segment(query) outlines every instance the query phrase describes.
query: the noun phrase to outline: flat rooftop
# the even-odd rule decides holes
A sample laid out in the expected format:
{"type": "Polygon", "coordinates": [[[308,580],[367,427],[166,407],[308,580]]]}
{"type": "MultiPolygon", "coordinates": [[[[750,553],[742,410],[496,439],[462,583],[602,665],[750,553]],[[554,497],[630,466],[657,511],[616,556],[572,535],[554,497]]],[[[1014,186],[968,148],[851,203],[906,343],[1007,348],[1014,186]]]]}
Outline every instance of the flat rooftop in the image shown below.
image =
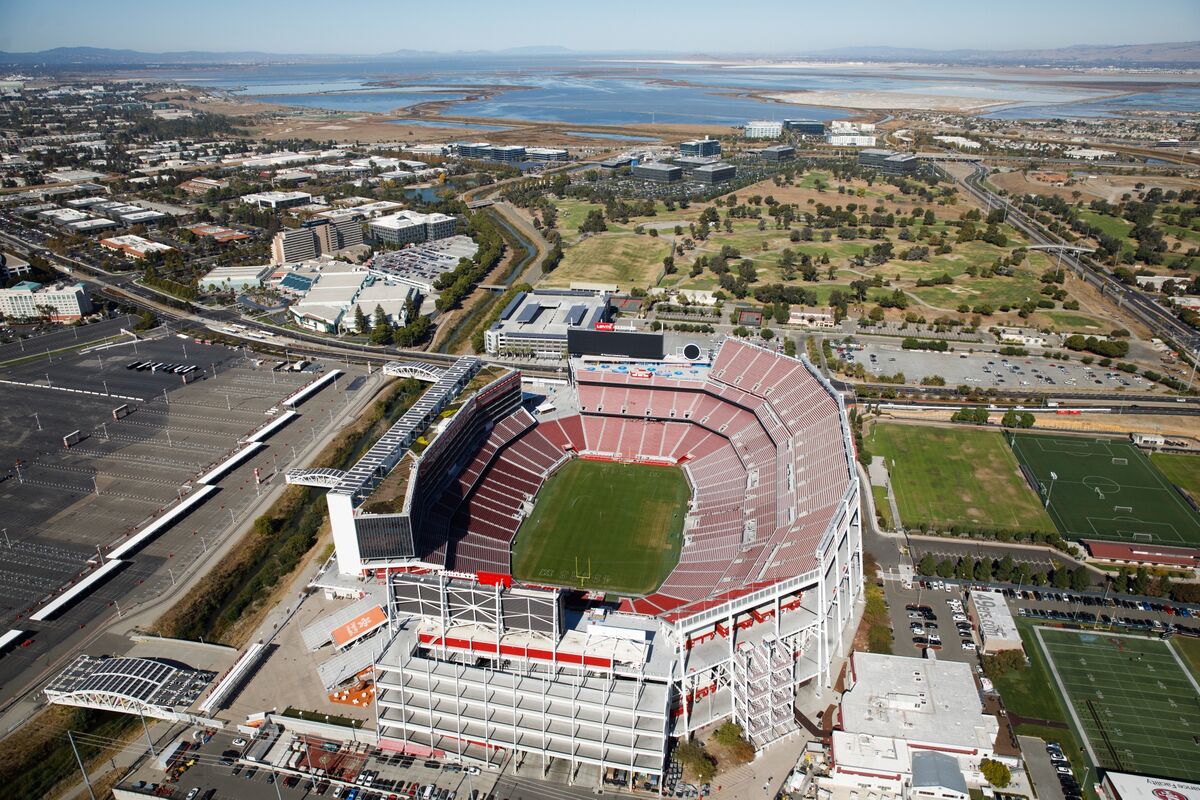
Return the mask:
{"type": "Polygon", "coordinates": [[[888,737],[968,748],[991,748],[996,738],[998,723],[995,717],[985,715],[971,666],[967,663],[931,660],[856,652],[853,656],[854,688],[843,695],[841,706],[844,730],[848,734],[888,737]]]}

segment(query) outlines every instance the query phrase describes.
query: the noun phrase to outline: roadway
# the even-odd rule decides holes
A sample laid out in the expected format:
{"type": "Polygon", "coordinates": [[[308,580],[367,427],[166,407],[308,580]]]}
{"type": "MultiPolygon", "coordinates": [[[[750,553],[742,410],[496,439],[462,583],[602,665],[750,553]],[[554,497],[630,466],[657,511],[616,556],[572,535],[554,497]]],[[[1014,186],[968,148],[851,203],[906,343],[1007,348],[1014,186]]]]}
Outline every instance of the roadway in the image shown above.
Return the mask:
{"type": "MultiPolygon", "coordinates": [[[[1139,290],[1120,283],[1106,273],[1100,265],[1085,256],[1063,252],[1060,261],[1104,295],[1116,301],[1119,309],[1126,310],[1156,333],[1193,353],[1200,352],[1200,333],[1185,325],[1168,310],[1159,305],[1139,290]]],[[[1037,245],[1064,245],[1071,244],[1048,232],[1007,199],[996,195],[984,186],[983,182],[990,170],[982,164],[972,164],[969,171],[960,166],[947,167],[942,170],[959,182],[966,191],[988,207],[1005,208],[1006,221],[1026,235],[1037,245]]]]}

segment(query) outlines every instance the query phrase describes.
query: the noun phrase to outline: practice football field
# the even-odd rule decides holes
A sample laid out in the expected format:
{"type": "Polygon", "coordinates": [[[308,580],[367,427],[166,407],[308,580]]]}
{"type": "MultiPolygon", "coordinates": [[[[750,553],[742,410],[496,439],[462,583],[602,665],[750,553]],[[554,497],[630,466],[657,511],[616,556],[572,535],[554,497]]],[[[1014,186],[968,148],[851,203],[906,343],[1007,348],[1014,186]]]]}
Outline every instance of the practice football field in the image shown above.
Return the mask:
{"type": "Polygon", "coordinates": [[[1048,498],[1048,512],[1064,538],[1086,538],[1133,543],[1141,541],[1180,546],[1200,546],[1200,516],[1192,509],[1142,451],[1127,440],[1103,438],[1006,433],[1016,457],[1032,476],[1043,502],[1048,498]]]}
{"type": "Polygon", "coordinates": [[[637,465],[576,459],[565,464],[540,490],[532,514],[524,521],[517,534],[512,557],[514,576],[521,580],[630,594],[646,594],[658,587],[678,561],[690,488],[682,470],[672,467],[637,465]]]}
{"type": "Polygon", "coordinates": [[[1168,641],[1107,632],[1059,629],[1040,626],[1034,629],[1072,723],[1083,739],[1093,764],[1108,769],[1200,781],[1200,684],[1168,641]]]}

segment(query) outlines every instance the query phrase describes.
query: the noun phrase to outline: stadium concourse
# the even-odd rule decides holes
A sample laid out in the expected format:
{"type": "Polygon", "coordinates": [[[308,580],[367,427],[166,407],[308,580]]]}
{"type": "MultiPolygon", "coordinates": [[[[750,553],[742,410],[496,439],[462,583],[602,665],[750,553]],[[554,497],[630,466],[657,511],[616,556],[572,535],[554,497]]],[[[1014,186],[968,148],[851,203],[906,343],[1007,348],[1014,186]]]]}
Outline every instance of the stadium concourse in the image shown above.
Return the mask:
{"type": "Polygon", "coordinates": [[[386,584],[387,632],[365,643],[375,667],[380,746],[420,754],[443,752],[482,762],[497,762],[507,750],[548,770],[555,759],[628,785],[656,786],[664,773],[669,740],[726,718],[735,719],[759,749],[795,732],[795,691],[804,684],[831,687],[830,664],[848,645],[847,625],[862,587],[861,523],[853,448],[842,399],[808,363],[739,340],[727,339],[710,362],[595,359],[573,361],[569,382],[537,417],[524,406],[521,373],[511,370],[471,392],[482,364],[471,357],[427,378],[434,385],[353,469],[336,475],[295,472],[288,480],[332,487],[328,496],[338,567],[345,580],[371,576],[386,584]],[[616,602],[565,587],[523,584],[511,576],[511,549],[544,481],[573,457],[682,468],[691,487],[678,562],[656,591],[616,602]],[[409,448],[431,423],[428,446],[410,461],[409,448]]]}

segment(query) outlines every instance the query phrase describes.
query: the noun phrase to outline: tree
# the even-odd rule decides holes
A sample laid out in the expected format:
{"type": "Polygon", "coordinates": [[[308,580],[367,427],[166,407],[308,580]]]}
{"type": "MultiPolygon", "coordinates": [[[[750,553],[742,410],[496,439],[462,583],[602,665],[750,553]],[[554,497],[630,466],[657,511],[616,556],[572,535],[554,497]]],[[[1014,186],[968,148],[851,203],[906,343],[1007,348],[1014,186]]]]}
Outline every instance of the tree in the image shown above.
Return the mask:
{"type": "Polygon", "coordinates": [[[1009,767],[1002,762],[987,758],[983,758],[980,763],[980,771],[992,786],[999,788],[1005,788],[1011,783],[1011,771],[1009,767]]]}
{"type": "Polygon", "coordinates": [[[354,314],[356,332],[363,334],[367,333],[368,329],[368,325],[366,317],[360,305],[356,305],[354,314]]]}
{"type": "Polygon", "coordinates": [[[392,327],[381,305],[377,305],[374,313],[373,324],[370,334],[370,343],[376,345],[387,345],[392,343],[393,333],[392,327]]]}
{"type": "Polygon", "coordinates": [[[944,559],[938,563],[936,570],[937,575],[942,578],[949,578],[953,577],[955,569],[955,564],[949,559],[944,559]]]}
{"type": "Polygon", "coordinates": [[[1069,587],[1071,582],[1071,573],[1065,568],[1060,566],[1054,569],[1051,581],[1054,588],[1061,589],[1065,589],[1069,587]]]}
{"type": "Polygon", "coordinates": [[[1081,566],[1075,569],[1071,574],[1071,588],[1075,591],[1083,591],[1090,588],[1091,580],[1086,568],[1081,566]]]}
{"type": "Polygon", "coordinates": [[[680,742],[675,749],[675,757],[685,769],[690,770],[695,776],[698,781],[707,783],[716,775],[716,761],[708,754],[700,744],[691,740],[680,742]]]}
{"type": "Polygon", "coordinates": [[[917,569],[919,574],[927,577],[935,574],[937,567],[937,562],[932,553],[926,553],[919,561],[917,569]]]}
{"type": "Polygon", "coordinates": [[[990,580],[992,572],[991,564],[990,560],[985,558],[979,560],[976,564],[973,572],[975,580],[983,582],[990,580]]]}
{"type": "Polygon", "coordinates": [[[1006,554],[997,564],[995,571],[995,577],[997,581],[1004,582],[1008,582],[1012,579],[1015,565],[1011,555],[1006,554]]]}

